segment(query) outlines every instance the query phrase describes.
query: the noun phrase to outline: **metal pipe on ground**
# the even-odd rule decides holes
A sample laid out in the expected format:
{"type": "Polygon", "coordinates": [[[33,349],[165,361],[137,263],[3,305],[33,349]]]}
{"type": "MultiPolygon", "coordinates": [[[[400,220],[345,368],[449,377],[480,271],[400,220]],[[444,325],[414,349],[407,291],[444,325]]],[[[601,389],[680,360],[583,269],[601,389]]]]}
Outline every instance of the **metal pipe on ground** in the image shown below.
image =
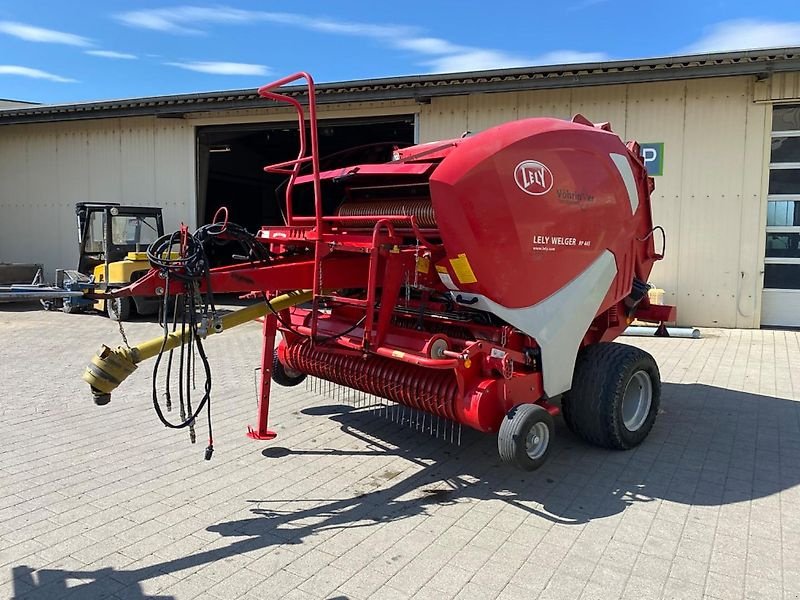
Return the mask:
{"type": "Polygon", "coordinates": [[[0,302],[17,302],[46,299],[73,298],[84,297],[84,291],[72,291],[61,288],[48,286],[47,287],[32,285],[13,285],[0,287],[0,302]]]}
{"type": "MultiPolygon", "coordinates": [[[[698,328],[674,327],[668,327],[667,330],[669,337],[683,338],[700,339],[702,334],[698,328]]],[[[625,336],[644,337],[655,337],[658,327],[640,326],[630,326],[621,334],[625,336]]]]}

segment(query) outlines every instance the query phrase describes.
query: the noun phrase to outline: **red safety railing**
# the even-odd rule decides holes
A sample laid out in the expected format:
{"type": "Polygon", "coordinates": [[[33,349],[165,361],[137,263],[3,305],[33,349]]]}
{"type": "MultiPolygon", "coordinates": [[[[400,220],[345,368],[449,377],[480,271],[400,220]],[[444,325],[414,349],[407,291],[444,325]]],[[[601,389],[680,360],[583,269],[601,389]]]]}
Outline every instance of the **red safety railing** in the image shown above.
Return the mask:
{"type": "Polygon", "coordinates": [[[312,76],[305,72],[299,72],[262,86],[258,89],[258,93],[261,97],[289,104],[295,108],[298,118],[299,148],[298,155],[296,159],[270,165],[263,168],[267,172],[289,175],[289,179],[286,189],[286,218],[288,226],[298,225],[300,221],[314,221],[318,233],[321,233],[322,221],[322,206],[319,161],[319,153],[315,90],[315,85],[312,76]],[[301,168],[304,163],[311,163],[312,171],[315,211],[314,217],[294,217],[292,207],[292,196],[294,185],[301,168]],[[287,84],[305,78],[307,86],[309,122],[311,149],[307,155],[306,142],[305,115],[302,105],[298,100],[287,95],[273,91],[287,84]]]}

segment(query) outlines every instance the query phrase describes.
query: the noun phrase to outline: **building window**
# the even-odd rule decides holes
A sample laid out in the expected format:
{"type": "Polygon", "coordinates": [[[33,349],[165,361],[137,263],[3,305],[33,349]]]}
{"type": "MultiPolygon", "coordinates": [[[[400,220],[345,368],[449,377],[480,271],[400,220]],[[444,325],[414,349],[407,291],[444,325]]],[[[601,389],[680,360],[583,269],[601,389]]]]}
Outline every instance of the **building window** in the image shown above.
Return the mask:
{"type": "Polygon", "coordinates": [[[800,290],[800,104],[790,106],[777,106],[773,108],[773,124],[771,136],[771,146],[768,197],[764,288],[769,289],[800,290]]]}

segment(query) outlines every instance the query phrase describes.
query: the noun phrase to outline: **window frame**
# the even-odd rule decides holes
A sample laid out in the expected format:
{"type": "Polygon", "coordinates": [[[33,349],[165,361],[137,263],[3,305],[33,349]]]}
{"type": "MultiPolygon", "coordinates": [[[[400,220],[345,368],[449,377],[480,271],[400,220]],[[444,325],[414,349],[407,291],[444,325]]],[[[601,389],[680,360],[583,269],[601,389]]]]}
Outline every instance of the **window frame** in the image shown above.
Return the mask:
{"type": "MultiPolygon", "coordinates": [[[[800,269],[800,258],[772,257],[765,256],[764,261],[764,265],[797,265],[800,269]]],[[[771,178],[773,171],[777,171],[793,169],[800,169],[800,162],[770,162],[769,167],[768,176],[771,178]]],[[[788,194],[768,194],[766,199],[768,208],[770,201],[800,201],[800,187],[797,192],[788,194]]],[[[765,231],[765,237],[772,233],[800,233],[800,225],[792,226],[780,225],[782,226],[771,226],[767,225],[765,231]]],[[[779,138],[796,137],[800,137],[800,129],[795,130],[772,131],[769,139],[779,138]]],[[[765,282],[764,290],[790,290],[793,288],[773,288],[767,287],[765,282]]]]}

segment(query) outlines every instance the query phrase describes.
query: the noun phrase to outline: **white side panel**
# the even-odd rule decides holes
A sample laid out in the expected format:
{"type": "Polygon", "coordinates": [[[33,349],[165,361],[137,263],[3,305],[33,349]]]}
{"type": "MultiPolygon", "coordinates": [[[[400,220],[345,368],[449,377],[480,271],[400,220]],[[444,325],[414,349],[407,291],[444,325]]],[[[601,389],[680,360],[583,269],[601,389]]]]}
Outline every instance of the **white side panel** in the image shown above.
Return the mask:
{"type": "Polygon", "coordinates": [[[463,293],[453,293],[454,297],[461,296],[467,306],[484,310],[494,314],[535,339],[541,348],[544,388],[547,395],[553,397],[570,389],[579,344],[593,320],[617,273],[616,262],[612,253],[606,249],[585,271],[564,287],[538,304],[528,307],[511,309],[498,304],[483,296],[463,293]],[[479,302],[470,304],[476,297],[479,302]]]}
{"type": "Polygon", "coordinates": [[[610,156],[618,170],[623,180],[630,202],[632,214],[635,214],[639,204],[638,191],[632,170],[627,157],[621,154],[611,153],[610,156]]]}

